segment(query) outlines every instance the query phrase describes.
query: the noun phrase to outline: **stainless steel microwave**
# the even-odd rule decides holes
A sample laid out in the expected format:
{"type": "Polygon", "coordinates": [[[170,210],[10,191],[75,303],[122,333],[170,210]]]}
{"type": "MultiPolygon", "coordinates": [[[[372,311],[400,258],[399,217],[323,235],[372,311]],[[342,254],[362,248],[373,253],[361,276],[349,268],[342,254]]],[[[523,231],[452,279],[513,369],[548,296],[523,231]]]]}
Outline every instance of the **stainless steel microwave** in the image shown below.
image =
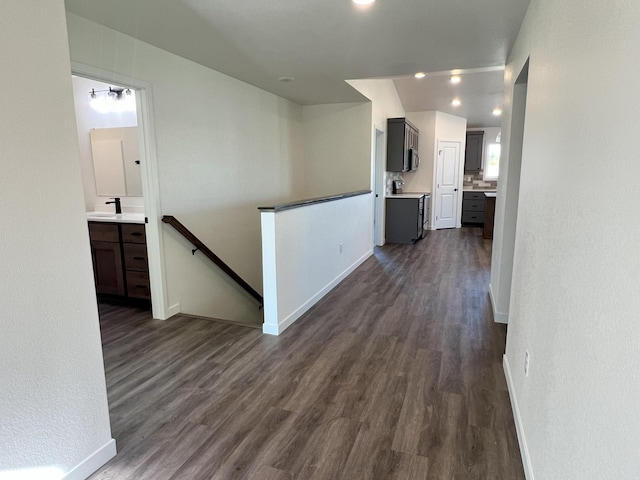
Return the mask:
{"type": "Polygon", "coordinates": [[[409,167],[409,171],[415,171],[418,169],[419,163],[419,157],[417,149],[411,148],[410,148],[408,152],[409,167]]]}

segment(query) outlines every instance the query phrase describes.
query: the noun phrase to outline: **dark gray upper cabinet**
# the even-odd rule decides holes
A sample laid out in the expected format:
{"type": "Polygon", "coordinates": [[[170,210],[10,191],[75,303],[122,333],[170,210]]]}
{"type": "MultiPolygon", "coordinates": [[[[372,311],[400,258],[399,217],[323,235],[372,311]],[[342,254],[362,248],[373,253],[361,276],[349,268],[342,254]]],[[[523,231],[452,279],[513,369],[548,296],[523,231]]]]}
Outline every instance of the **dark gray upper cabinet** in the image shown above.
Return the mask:
{"type": "Polygon", "coordinates": [[[473,131],[471,132],[467,132],[466,137],[465,164],[464,172],[469,174],[478,173],[482,170],[483,140],[484,131],[473,131]]]}
{"type": "Polygon", "coordinates": [[[418,129],[404,118],[389,118],[387,126],[387,171],[396,172],[407,172],[411,170],[411,164],[410,149],[418,150],[418,129]]]}

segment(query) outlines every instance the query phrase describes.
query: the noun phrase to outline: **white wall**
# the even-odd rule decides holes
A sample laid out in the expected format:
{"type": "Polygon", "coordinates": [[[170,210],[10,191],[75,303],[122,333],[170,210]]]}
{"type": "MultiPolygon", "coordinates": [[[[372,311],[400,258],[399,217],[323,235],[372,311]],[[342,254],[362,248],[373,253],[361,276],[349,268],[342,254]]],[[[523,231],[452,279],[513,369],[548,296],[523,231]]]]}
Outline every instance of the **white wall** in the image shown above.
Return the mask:
{"type": "MultiPolygon", "coordinates": [[[[439,141],[445,141],[458,142],[460,145],[460,159],[458,167],[458,180],[459,184],[458,191],[458,207],[456,228],[461,228],[462,202],[462,192],[464,168],[464,160],[466,144],[466,131],[467,119],[437,111],[436,114],[436,134],[435,147],[437,151],[439,141]]],[[[432,197],[431,220],[431,225],[435,225],[435,215],[436,209],[432,204],[437,202],[436,191],[436,170],[434,165],[432,197]]]]}
{"type": "MultiPolygon", "coordinates": [[[[634,86],[640,84],[640,69],[635,67],[640,41],[640,5],[636,2],[603,2],[599,0],[532,0],[505,72],[505,105],[503,123],[503,153],[507,152],[513,84],[525,61],[530,57],[514,266],[505,361],[530,479],[637,479],[640,468],[640,411],[638,407],[640,388],[639,310],[640,258],[638,251],[640,204],[638,181],[640,170],[635,142],[640,114],[640,96],[634,86]],[[523,371],[525,349],[530,352],[530,372],[527,378],[523,371]]],[[[497,223],[504,219],[503,175],[501,171],[498,189],[497,223]]],[[[511,159],[503,157],[501,165],[508,165],[511,159]]],[[[494,256],[500,253],[494,240],[494,256]]]]}
{"type": "Polygon", "coordinates": [[[371,118],[372,108],[370,103],[348,103],[344,104],[315,105],[302,107],[304,158],[304,170],[303,197],[319,197],[355,191],[370,189],[371,169],[371,118]]]}
{"type": "MultiPolygon", "coordinates": [[[[257,290],[261,290],[260,216],[256,206],[298,199],[303,193],[302,107],[291,102],[72,14],[68,14],[69,44],[73,60],[151,84],[162,214],[174,215],[257,290]]],[[[259,324],[262,315],[251,298],[199,254],[191,255],[191,246],[167,225],[163,227],[169,306],[187,313],[259,324]]]]}
{"type": "Polygon", "coordinates": [[[420,159],[420,164],[416,172],[409,172],[404,174],[405,185],[404,190],[411,192],[431,192],[433,187],[433,176],[435,171],[436,147],[436,111],[429,111],[427,112],[407,112],[406,118],[418,128],[419,132],[418,150],[420,159]]]}
{"type": "Polygon", "coordinates": [[[12,1],[2,0],[0,6],[2,85],[0,96],[3,112],[0,118],[0,214],[4,227],[0,240],[0,273],[2,313],[0,319],[0,477],[8,479],[19,478],[58,479],[76,468],[67,478],[84,478],[115,454],[115,445],[111,437],[95,294],[81,180],[63,2],[12,1]]]}
{"type": "Polygon", "coordinates": [[[371,232],[373,227],[372,210],[372,194],[365,194],[278,212],[262,211],[264,289],[265,305],[263,332],[278,335],[295,321],[373,253],[371,232]]]}
{"type": "Polygon", "coordinates": [[[371,189],[379,195],[375,200],[377,204],[377,213],[375,220],[376,237],[380,246],[384,243],[385,206],[384,202],[386,179],[386,166],[387,118],[405,117],[405,112],[392,79],[361,79],[359,80],[349,80],[348,83],[371,101],[372,114],[371,141],[371,189]],[[383,132],[382,153],[381,161],[376,167],[376,130],[383,132]]]}
{"type": "MultiPolygon", "coordinates": [[[[114,84],[108,84],[73,75],[72,80],[80,156],[86,211],[95,211],[97,206],[103,206],[108,197],[98,196],[96,190],[90,136],[90,129],[97,128],[130,127],[137,126],[137,116],[135,111],[112,112],[102,113],[97,111],[91,107],[89,93],[91,89],[100,90],[107,89],[114,84]]],[[[144,211],[142,197],[131,196],[122,198],[123,211],[144,211]]]]}

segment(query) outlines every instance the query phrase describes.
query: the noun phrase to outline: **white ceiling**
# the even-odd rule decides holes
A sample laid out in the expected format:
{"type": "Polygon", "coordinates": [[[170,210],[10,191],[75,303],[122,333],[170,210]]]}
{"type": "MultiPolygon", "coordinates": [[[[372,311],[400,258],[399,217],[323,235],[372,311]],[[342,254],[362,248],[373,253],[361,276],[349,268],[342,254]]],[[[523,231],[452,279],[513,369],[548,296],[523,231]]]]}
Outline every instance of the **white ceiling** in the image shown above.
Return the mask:
{"type": "Polygon", "coordinates": [[[394,78],[394,82],[401,101],[406,111],[431,111],[435,110],[466,118],[468,127],[497,127],[501,125],[501,118],[492,114],[495,108],[503,108],[503,81],[504,69],[500,67],[491,69],[477,69],[481,71],[467,71],[458,75],[461,80],[459,84],[451,84],[451,72],[430,74],[420,80],[412,77],[394,78]],[[453,106],[451,101],[455,98],[459,98],[462,103],[458,106],[453,106]]]}
{"type": "MultiPolygon", "coordinates": [[[[504,65],[530,0],[378,0],[367,8],[357,7],[349,0],[89,0],[65,0],[67,10],[141,40],[303,105],[362,101],[363,97],[343,80],[349,79],[406,76],[418,71],[433,72],[504,65]],[[294,82],[284,83],[277,80],[283,76],[295,77],[294,82]]],[[[397,80],[397,85],[406,110],[418,111],[418,101],[426,102],[415,86],[411,89],[406,80],[397,80]]],[[[433,83],[429,79],[423,86],[433,83]]]]}

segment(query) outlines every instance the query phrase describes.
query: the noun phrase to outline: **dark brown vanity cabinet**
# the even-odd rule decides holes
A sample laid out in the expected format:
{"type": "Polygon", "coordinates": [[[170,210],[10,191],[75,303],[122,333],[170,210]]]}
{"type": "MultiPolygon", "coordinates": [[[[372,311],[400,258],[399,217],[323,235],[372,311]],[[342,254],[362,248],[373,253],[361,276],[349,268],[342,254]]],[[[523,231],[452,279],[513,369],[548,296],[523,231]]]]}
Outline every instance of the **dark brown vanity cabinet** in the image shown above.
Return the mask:
{"type": "Polygon", "coordinates": [[[466,135],[465,164],[464,169],[465,174],[474,174],[479,173],[482,169],[483,141],[484,131],[468,131],[466,135]]]}
{"type": "Polygon", "coordinates": [[[387,120],[387,171],[396,172],[407,172],[417,169],[417,163],[412,168],[412,154],[414,151],[417,156],[418,148],[418,139],[419,133],[418,129],[404,118],[391,118],[387,120]]]}
{"type": "Polygon", "coordinates": [[[96,222],[89,222],[89,231],[96,289],[98,294],[143,300],[150,300],[150,289],[146,245],[145,226],[140,224],[96,222]]]}

